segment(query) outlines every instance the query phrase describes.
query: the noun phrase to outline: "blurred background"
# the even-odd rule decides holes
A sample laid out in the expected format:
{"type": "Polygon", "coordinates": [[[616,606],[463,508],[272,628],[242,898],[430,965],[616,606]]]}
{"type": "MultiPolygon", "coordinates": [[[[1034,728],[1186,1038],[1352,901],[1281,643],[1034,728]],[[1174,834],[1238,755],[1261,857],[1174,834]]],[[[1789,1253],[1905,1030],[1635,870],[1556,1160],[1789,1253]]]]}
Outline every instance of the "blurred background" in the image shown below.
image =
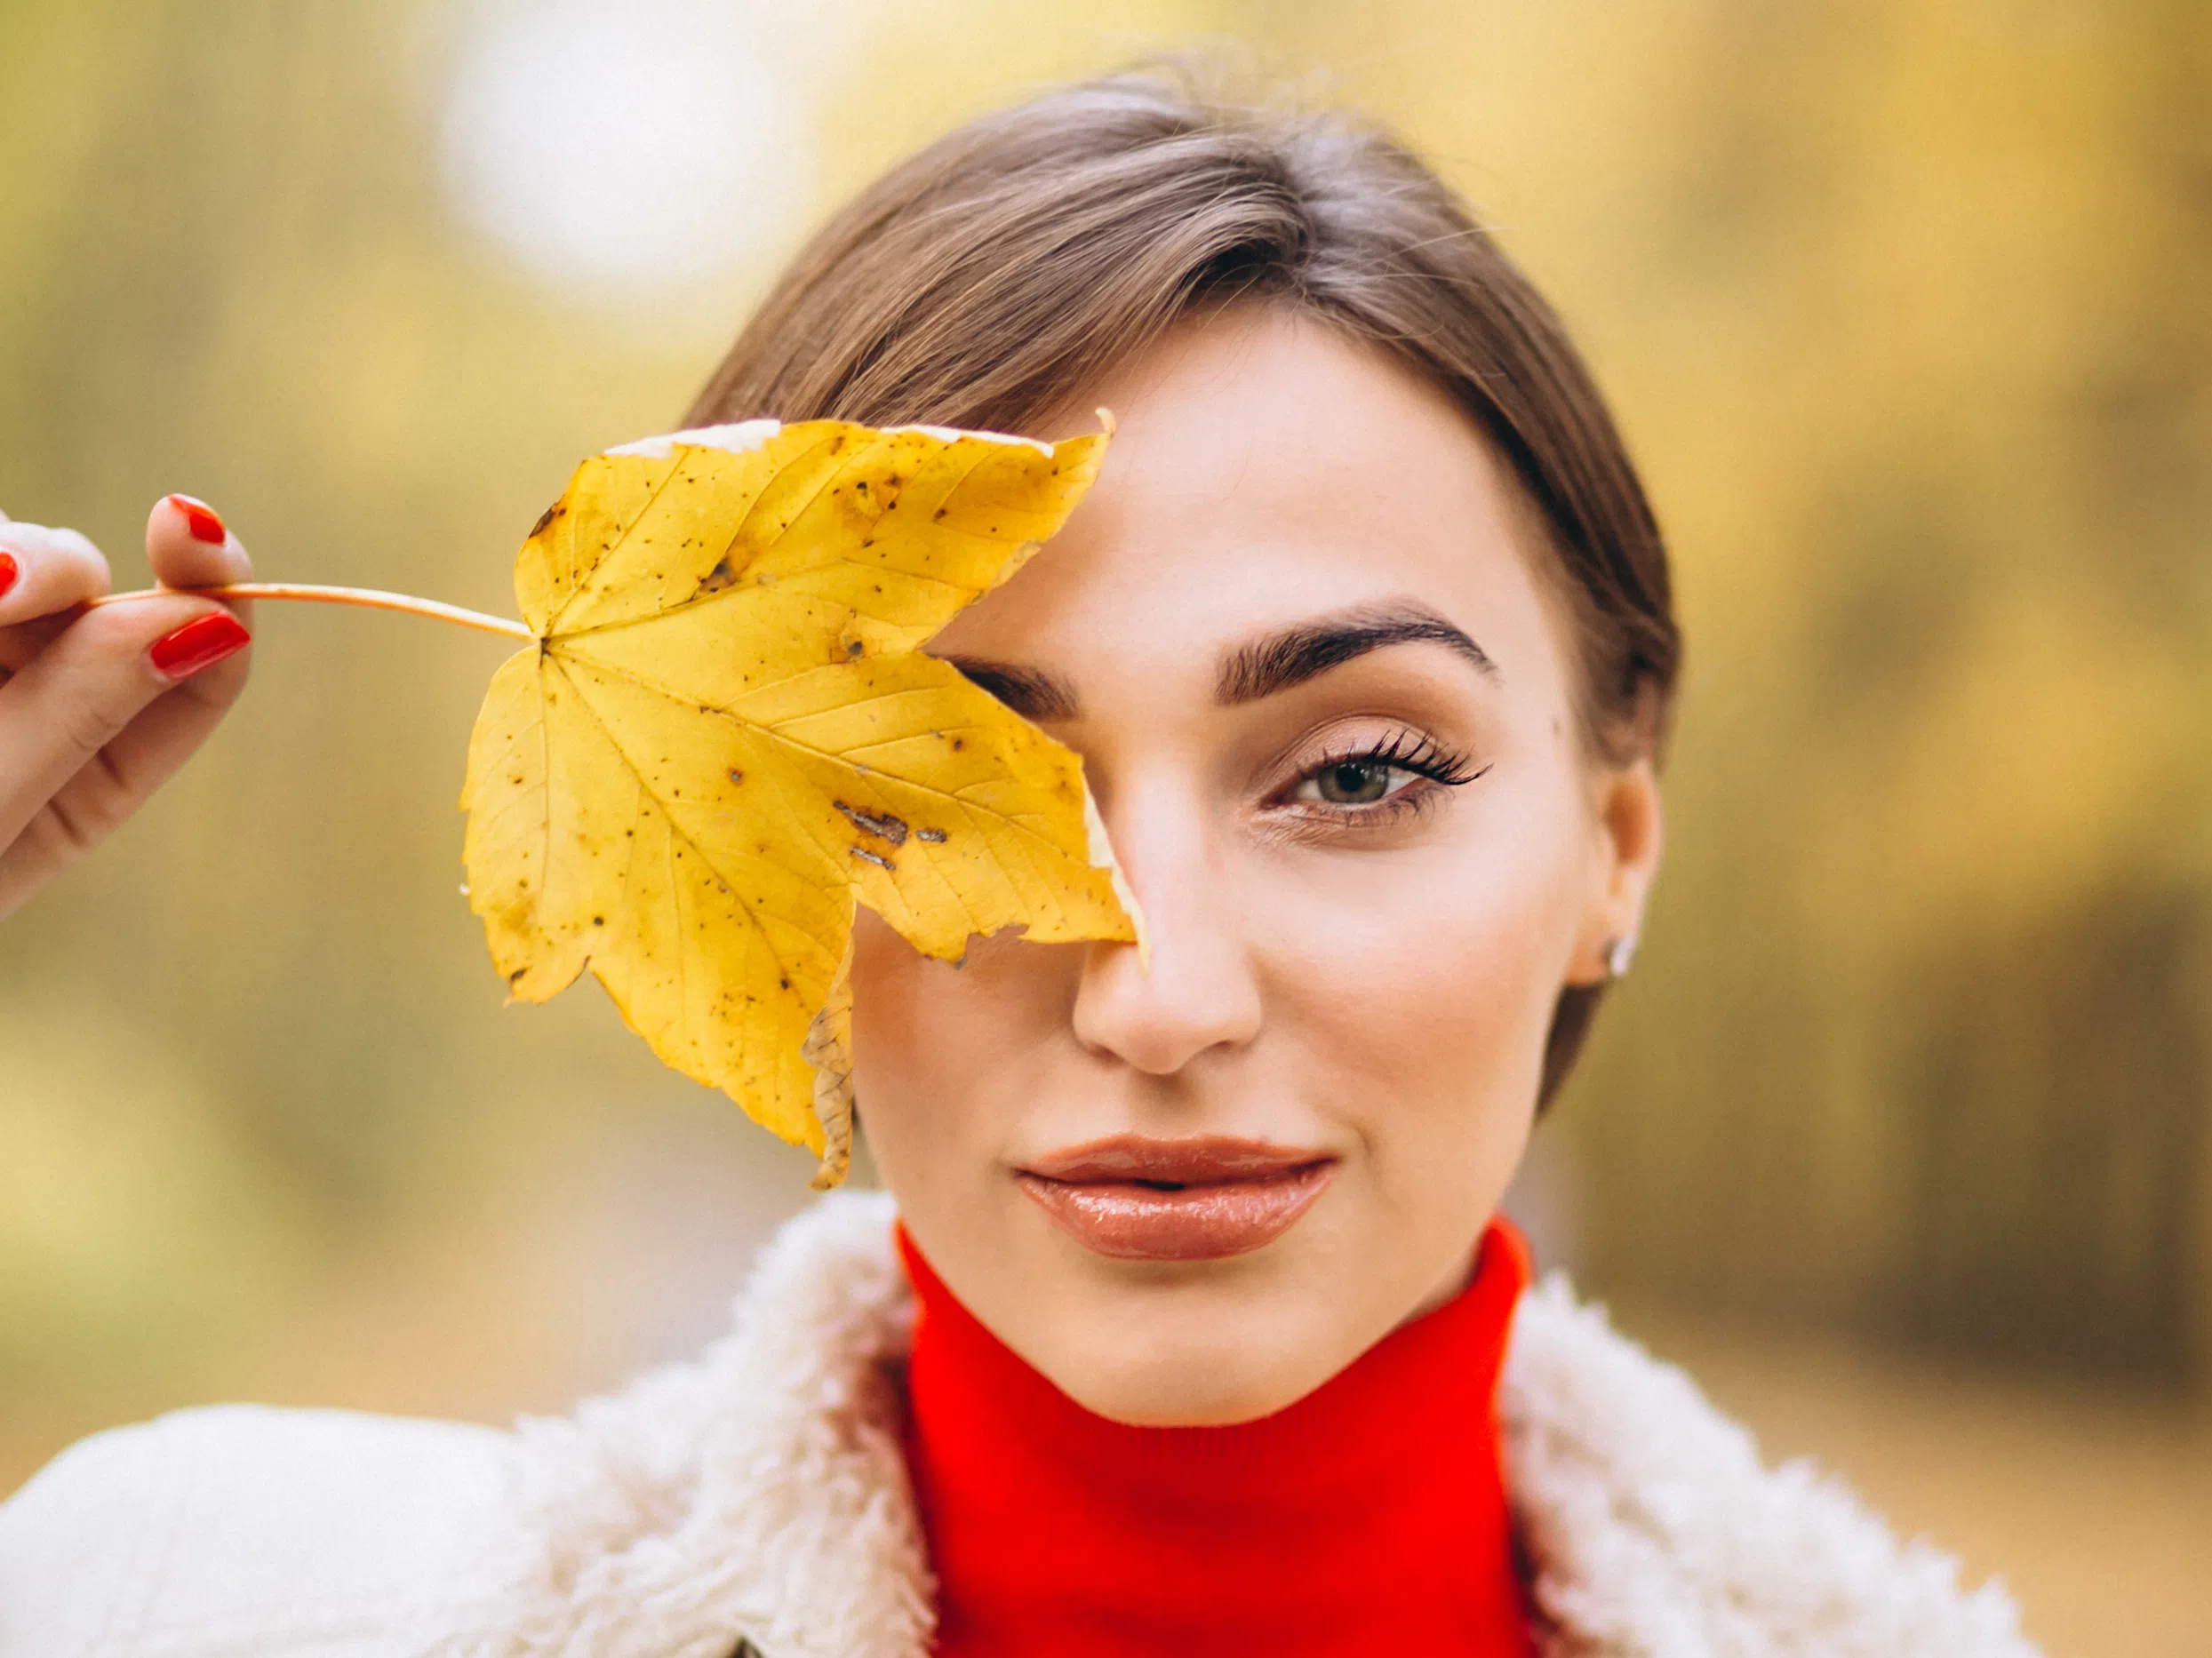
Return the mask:
{"type": "MultiPolygon", "coordinates": [[[[1643,949],[1515,1195],[1542,1248],[1786,1455],[1838,1467],[1900,1523],[2008,1577],[2055,1653],[2200,1654],[2212,1503],[2212,12],[2197,0],[1144,0],[1093,12],[1004,0],[798,6],[756,0],[9,0],[0,38],[0,508],[91,532],[136,586],[146,507],[172,488],[212,500],[275,578],[379,585],[507,612],[511,551],[582,454],[672,425],[781,258],[827,208],[904,150],[1026,88],[1170,47],[1228,40],[1397,124],[1468,191],[1565,312],[1617,405],[1674,543],[1692,663],[1670,773],[1671,858],[1643,949]]],[[[710,1335],[763,1234],[804,1202],[811,1164],[656,1064],[587,986],[544,1008],[507,1010],[458,885],[465,736],[500,643],[406,618],[269,606],[259,626],[255,690],[206,753],[116,842],[0,930],[0,1492],[80,1433],[181,1405],[236,1396],[483,1417],[551,1410],[710,1335]]]]}

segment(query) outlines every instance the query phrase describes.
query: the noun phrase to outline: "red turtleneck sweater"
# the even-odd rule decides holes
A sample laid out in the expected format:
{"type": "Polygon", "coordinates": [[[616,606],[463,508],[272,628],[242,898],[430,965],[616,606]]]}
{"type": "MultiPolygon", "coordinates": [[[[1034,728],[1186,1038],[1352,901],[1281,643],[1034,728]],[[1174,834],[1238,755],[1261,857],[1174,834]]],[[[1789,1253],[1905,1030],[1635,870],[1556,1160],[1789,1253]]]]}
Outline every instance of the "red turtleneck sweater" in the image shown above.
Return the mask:
{"type": "Polygon", "coordinates": [[[1414,1658],[1527,1658],[1534,1652],[1516,1573],[1493,1405],[1509,1321],[1529,1272],[1525,1243],[1502,1221],[1485,1232],[1472,1284],[1447,1305],[1395,1330],[1319,1390],[1272,1416],[1230,1427],[1148,1428],[1116,1423],[1081,1407],[993,1335],[949,1292],[900,1229],[898,1240],[921,1307],[911,1360],[908,1456],[939,1589],[938,1658],[1128,1658],[1131,1654],[1294,1658],[1385,1653],[1414,1658]]]}

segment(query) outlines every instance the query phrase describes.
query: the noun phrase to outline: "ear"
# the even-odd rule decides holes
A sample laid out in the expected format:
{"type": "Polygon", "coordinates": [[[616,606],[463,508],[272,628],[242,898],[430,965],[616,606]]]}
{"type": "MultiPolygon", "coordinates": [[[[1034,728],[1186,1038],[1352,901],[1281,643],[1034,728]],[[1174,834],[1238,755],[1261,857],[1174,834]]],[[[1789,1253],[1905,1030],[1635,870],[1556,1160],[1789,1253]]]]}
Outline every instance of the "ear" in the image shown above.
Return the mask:
{"type": "Polygon", "coordinates": [[[1604,768],[1594,779],[1593,813],[1597,828],[1584,921],[1568,976],[1568,984],[1590,986],[1614,976],[1609,959],[1616,945],[1639,937],[1648,894],[1657,870],[1663,846],[1663,811],[1654,767],[1648,754],[1625,765],[1604,768]]]}

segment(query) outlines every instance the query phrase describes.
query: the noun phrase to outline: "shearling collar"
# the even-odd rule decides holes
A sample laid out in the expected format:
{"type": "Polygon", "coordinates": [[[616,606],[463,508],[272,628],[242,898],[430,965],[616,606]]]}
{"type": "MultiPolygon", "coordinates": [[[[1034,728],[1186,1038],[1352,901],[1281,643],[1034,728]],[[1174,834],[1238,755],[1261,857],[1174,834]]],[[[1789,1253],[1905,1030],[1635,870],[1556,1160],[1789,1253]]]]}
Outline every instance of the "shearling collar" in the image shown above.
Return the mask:
{"type": "MultiPolygon", "coordinates": [[[[518,1449],[521,1495],[507,1574],[435,1650],[455,1658],[730,1658],[740,1635],[764,1658],[922,1658],[930,1644],[930,1585],[899,1446],[899,1369],[911,1331],[912,1297],[893,1251],[888,1198],[853,1192],[827,1198],[778,1236],[739,1303],[734,1329],[695,1361],[662,1369],[563,1420],[525,1423],[518,1449]]],[[[1748,1434],[1714,1411],[1686,1377],[1616,1334],[1556,1276],[1522,1299],[1498,1399],[1509,1484],[1553,1658],[2034,1658],[2000,1588],[1961,1592],[1954,1563],[1919,1543],[1903,1547],[1844,1490],[1801,1464],[1765,1471],[1748,1434]]]]}

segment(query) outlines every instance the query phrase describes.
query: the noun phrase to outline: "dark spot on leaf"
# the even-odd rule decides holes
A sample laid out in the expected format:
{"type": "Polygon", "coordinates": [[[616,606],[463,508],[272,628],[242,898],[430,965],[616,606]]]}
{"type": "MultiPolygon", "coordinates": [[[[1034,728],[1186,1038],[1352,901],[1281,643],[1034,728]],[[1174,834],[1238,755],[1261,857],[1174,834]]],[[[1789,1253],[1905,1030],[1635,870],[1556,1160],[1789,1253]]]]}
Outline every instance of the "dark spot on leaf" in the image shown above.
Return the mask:
{"type": "Polygon", "coordinates": [[[956,752],[964,749],[964,739],[955,737],[952,741],[952,747],[956,752]]]}
{"type": "Polygon", "coordinates": [[[833,801],[833,806],[862,832],[885,840],[894,846],[903,845],[909,834],[908,825],[895,815],[870,813],[850,806],[841,801],[833,801]]]}
{"type": "Polygon", "coordinates": [[[718,593],[736,585],[739,578],[726,557],[718,561],[713,568],[700,581],[698,591],[702,594],[718,593]]]}
{"type": "Polygon", "coordinates": [[[559,509],[557,504],[546,509],[533,526],[530,533],[533,538],[543,533],[555,520],[559,514],[559,509]]]}
{"type": "Polygon", "coordinates": [[[521,979],[527,975],[528,968],[516,968],[507,976],[507,981],[511,988],[517,986],[521,979]]]}
{"type": "Polygon", "coordinates": [[[740,785],[744,780],[744,773],[739,769],[731,768],[727,772],[727,776],[731,783],[734,785],[740,785]]]}
{"type": "Polygon", "coordinates": [[[941,829],[925,827],[914,831],[915,837],[922,841],[934,844],[944,843],[947,838],[946,833],[941,829]]]}
{"type": "Polygon", "coordinates": [[[592,924],[595,927],[600,927],[605,925],[605,918],[602,915],[594,915],[592,924]]]}
{"type": "Polygon", "coordinates": [[[848,656],[856,657],[864,653],[865,648],[864,642],[858,640],[854,640],[847,642],[846,649],[848,656]]]}
{"type": "Polygon", "coordinates": [[[896,866],[891,859],[870,849],[856,844],[849,849],[850,855],[888,871],[895,872],[896,866]]]}
{"type": "MultiPolygon", "coordinates": [[[[791,987],[790,983],[787,977],[779,978],[779,987],[787,990],[791,987]]],[[[749,996],[747,1000],[752,1000],[749,996]]]]}

